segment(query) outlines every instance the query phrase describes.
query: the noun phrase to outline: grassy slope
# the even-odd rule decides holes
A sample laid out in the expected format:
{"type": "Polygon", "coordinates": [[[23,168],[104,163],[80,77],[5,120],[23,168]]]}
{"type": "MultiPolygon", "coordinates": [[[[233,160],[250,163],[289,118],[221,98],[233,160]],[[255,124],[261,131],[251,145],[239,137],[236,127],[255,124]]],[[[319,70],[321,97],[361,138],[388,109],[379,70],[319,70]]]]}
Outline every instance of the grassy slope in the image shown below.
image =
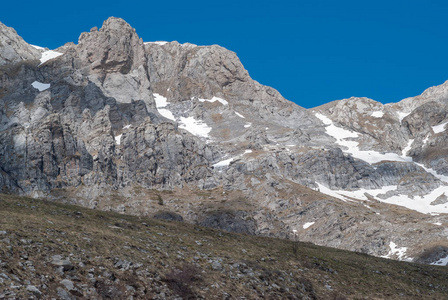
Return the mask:
{"type": "Polygon", "coordinates": [[[233,234],[183,223],[167,222],[146,218],[116,214],[56,203],[0,194],[0,298],[57,297],[130,299],[152,299],[175,298],[180,294],[183,298],[232,299],[244,296],[250,299],[377,299],[448,299],[448,268],[399,262],[305,243],[294,243],[288,240],[233,234]],[[53,255],[60,255],[71,262],[64,270],[54,262],[53,255]],[[62,279],[67,279],[73,284],[73,288],[64,286],[62,279]]]}

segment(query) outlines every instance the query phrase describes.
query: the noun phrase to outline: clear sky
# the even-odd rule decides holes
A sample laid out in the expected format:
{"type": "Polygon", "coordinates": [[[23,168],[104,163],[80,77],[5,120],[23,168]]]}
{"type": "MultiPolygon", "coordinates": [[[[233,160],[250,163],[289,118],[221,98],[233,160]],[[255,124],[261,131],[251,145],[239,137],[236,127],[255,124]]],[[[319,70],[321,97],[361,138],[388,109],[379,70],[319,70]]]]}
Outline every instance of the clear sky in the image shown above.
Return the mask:
{"type": "Polygon", "coordinates": [[[293,1],[275,0],[181,1],[175,0],[159,1],[61,1],[47,0],[43,1],[3,1],[0,10],[0,21],[16,30],[28,43],[53,48],[71,41],[76,43],[81,32],[88,31],[95,26],[101,27],[102,22],[110,16],[121,17],[133,26],[145,42],[158,40],[188,42],[200,45],[218,44],[236,52],[254,80],[277,89],[286,98],[308,108],[320,105],[330,101],[355,96],[365,96],[384,103],[395,102],[407,97],[417,95],[430,86],[441,84],[448,79],[448,1],[432,0],[344,1],[297,0],[293,1]]]}

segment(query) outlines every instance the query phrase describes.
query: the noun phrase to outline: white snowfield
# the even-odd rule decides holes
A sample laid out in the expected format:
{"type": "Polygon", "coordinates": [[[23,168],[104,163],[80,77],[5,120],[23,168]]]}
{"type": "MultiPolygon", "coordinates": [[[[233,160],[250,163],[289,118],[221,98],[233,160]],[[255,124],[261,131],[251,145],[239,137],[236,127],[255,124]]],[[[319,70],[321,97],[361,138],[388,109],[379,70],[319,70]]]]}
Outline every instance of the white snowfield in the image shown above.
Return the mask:
{"type": "Polygon", "coordinates": [[[200,137],[205,138],[209,138],[209,132],[213,129],[210,127],[205,123],[201,120],[197,120],[193,117],[187,117],[189,118],[181,117],[180,118],[180,123],[179,127],[188,131],[194,135],[200,137]]]}
{"type": "Polygon", "coordinates": [[[445,131],[445,127],[448,123],[448,122],[444,122],[444,123],[434,126],[432,126],[432,130],[433,128],[434,133],[439,134],[437,133],[441,133],[445,131]]]}
{"type": "Polygon", "coordinates": [[[395,243],[391,241],[389,245],[390,249],[389,253],[386,255],[381,257],[385,258],[389,258],[393,255],[396,255],[398,259],[398,260],[403,261],[401,260],[408,261],[412,261],[412,258],[407,257],[406,255],[407,247],[398,247],[395,243]]]}
{"type": "Polygon", "coordinates": [[[122,134],[121,134],[117,136],[115,136],[115,141],[117,145],[120,145],[121,144],[121,140],[122,134]]]}
{"type": "Polygon", "coordinates": [[[303,229],[307,229],[311,226],[315,224],[315,222],[308,222],[303,225],[303,229]]]}
{"type": "Polygon", "coordinates": [[[397,111],[400,122],[411,113],[409,112],[398,112],[397,111]]]}
{"type": "Polygon", "coordinates": [[[431,263],[431,265],[446,266],[448,265],[448,256],[447,256],[443,258],[442,258],[437,261],[433,263],[431,263]]]}
{"type": "Polygon", "coordinates": [[[351,140],[359,137],[359,134],[355,132],[334,125],[332,120],[325,116],[319,113],[315,113],[315,116],[321,120],[326,126],[326,133],[336,139],[336,143],[344,148],[340,148],[346,153],[350,153],[353,157],[366,161],[370,164],[374,164],[383,161],[388,161],[411,162],[412,158],[404,156],[401,156],[395,153],[381,153],[374,151],[364,151],[360,150],[358,146],[358,142],[351,140]]]}
{"type": "Polygon", "coordinates": [[[234,157],[227,159],[219,162],[215,164],[213,164],[213,167],[218,168],[226,167],[230,165],[230,164],[234,159],[234,157]]]}
{"type": "Polygon", "coordinates": [[[374,111],[376,112],[372,112],[371,116],[377,118],[382,118],[384,115],[385,114],[381,111],[374,111]]]}
{"type": "MultiPolygon", "coordinates": [[[[217,101],[224,105],[228,105],[228,101],[225,100],[221,98],[215,96],[213,97],[211,98],[213,99],[205,99],[199,98],[197,99],[201,102],[209,102],[213,103],[213,102],[217,101]]],[[[193,98],[192,99],[193,101],[193,98]]]]}
{"type": "MultiPolygon", "coordinates": [[[[43,52],[41,57],[40,60],[41,64],[40,62],[39,66],[50,60],[60,56],[64,54],[62,53],[51,50],[48,50],[43,52]]],[[[37,49],[38,49],[38,46],[34,47],[37,49]]],[[[39,48],[41,48],[40,46],[39,48]]]]}
{"type": "Polygon", "coordinates": [[[213,164],[213,167],[217,168],[221,168],[228,167],[232,161],[240,158],[246,154],[249,154],[253,152],[251,149],[248,149],[244,151],[244,153],[228,159],[220,161],[217,163],[213,164]]]}
{"type": "Polygon", "coordinates": [[[244,116],[237,112],[234,113],[241,118],[246,118],[244,116]]]}
{"type": "MultiPolygon", "coordinates": [[[[442,185],[426,195],[422,196],[415,196],[412,198],[406,195],[398,195],[383,199],[377,197],[377,196],[397,189],[397,186],[385,186],[380,189],[372,190],[361,189],[354,191],[336,190],[332,190],[320,183],[316,182],[321,192],[344,201],[350,201],[359,200],[370,201],[366,194],[368,194],[381,202],[402,206],[422,213],[429,214],[448,213],[448,203],[444,204],[431,205],[439,196],[448,195],[448,185],[442,185]]],[[[358,146],[358,142],[351,140],[358,137],[359,134],[337,126],[327,117],[319,113],[314,114],[325,124],[326,133],[336,139],[336,143],[340,145],[345,153],[349,153],[354,157],[365,161],[372,164],[384,161],[412,162],[421,167],[427,172],[430,173],[443,182],[448,184],[448,176],[438,174],[435,170],[428,168],[421,164],[414,162],[412,158],[406,155],[415,140],[410,139],[407,146],[403,150],[401,155],[394,153],[380,153],[373,151],[361,151],[358,146]]],[[[442,132],[444,127],[448,122],[432,127],[435,132],[442,132]]]]}
{"type": "Polygon", "coordinates": [[[50,88],[51,84],[47,84],[36,81],[35,80],[32,84],[32,86],[36,89],[37,89],[41,92],[46,90],[50,88]]]}
{"type": "Polygon", "coordinates": [[[167,103],[167,98],[159,94],[155,93],[153,95],[156,103],[156,107],[159,113],[166,118],[172,120],[172,121],[176,121],[175,117],[169,109],[165,108],[169,103],[168,101],[167,103]]]}
{"type": "Polygon", "coordinates": [[[153,42],[144,42],[145,46],[147,44],[154,44],[162,46],[170,42],[164,41],[155,41],[153,42]]]}
{"type": "MultiPolygon", "coordinates": [[[[212,129],[211,127],[207,125],[204,121],[195,119],[194,117],[180,117],[178,120],[173,114],[167,107],[170,104],[167,100],[167,98],[157,93],[153,94],[156,103],[156,107],[159,113],[166,118],[179,123],[179,127],[188,131],[194,135],[199,137],[208,139],[210,138],[209,134],[212,129]]],[[[206,101],[213,102],[218,101],[224,105],[228,105],[228,102],[226,100],[216,97],[211,98],[213,99],[199,99],[199,101],[203,100],[202,102],[206,101]]]]}

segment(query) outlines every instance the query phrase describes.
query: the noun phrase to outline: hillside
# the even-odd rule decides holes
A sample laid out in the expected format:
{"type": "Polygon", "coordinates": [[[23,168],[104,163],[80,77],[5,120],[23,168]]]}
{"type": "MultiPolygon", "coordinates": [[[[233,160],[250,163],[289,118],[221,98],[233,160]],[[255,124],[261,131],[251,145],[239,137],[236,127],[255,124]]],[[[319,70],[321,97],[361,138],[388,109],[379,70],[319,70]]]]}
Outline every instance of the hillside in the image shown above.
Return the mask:
{"type": "Polygon", "coordinates": [[[0,194],[0,299],[47,299],[54,297],[61,299],[180,299],[242,299],[351,299],[446,299],[448,295],[448,269],[441,267],[395,261],[362,254],[287,240],[236,234],[178,222],[106,212],[46,201],[0,194]]]}
{"type": "Polygon", "coordinates": [[[368,98],[353,98],[335,101],[313,109],[306,109],[282,97],[275,89],[254,81],[235,53],[218,45],[200,46],[188,43],[143,41],[132,26],[120,18],[110,17],[101,26],[81,33],[77,43],[68,43],[54,50],[28,44],[15,30],[0,23],[0,192],[46,199],[92,208],[148,217],[157,212],[160,202],[165,210],[178,214],[188,223],[261,236],[286,238],[295,229],[300,240],[377,256],[431,264],[446,264],[448,255],[448,158],[448,99],[448,83],[427,89],[421,95],[385,105],[368,98]]]}

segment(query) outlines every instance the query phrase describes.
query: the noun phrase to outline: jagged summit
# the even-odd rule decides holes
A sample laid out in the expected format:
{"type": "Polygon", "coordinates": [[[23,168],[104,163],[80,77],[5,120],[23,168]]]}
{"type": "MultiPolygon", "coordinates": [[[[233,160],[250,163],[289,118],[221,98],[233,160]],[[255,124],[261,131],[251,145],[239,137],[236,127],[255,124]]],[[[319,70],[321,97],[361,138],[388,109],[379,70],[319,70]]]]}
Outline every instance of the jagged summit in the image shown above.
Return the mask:
{"type": "Polygon", "coordinates": [[[0,45],[1,49],[0,54],[0,66],[10,64],[14,64],[22,61],[29,60],[34,60],[41,56],[40,55],[39,51],[30,45],[25,42],[17,33],[13,28],[7,26],[0,22],[0,45]]]}
{"type": "Polygon", "coordinates": [[[56,50],[36,49],[19,38],[12,29],[2,26],[0,57],[9,57],[1,68],[0,106],[0,188],[5,192],[48,197],[100,209],[149,215],[162,209],[182,215],[187,221],[247,233],[286,237],[289,231],[296,230],[298,238],[315,243],[401,259],[416,260],[429,250],[432,254],[427,262],[435,262],[443,257],[447,236],[441,225],[447,222],[448,168],[446,130],[448,111],[445,99],[445,85],[427,90],[420,96],[391,105],[384,105],[367,98],[352,98],[334,102],[308,110],[286,100],[273,88],[262,85],[252,79],[234,52],[218,46],[200,46],[176,43],[144,43],[130,25],[120,18],[108,18],[100,29],[80,34],[79,44],[67,44],[56,50]]]}

